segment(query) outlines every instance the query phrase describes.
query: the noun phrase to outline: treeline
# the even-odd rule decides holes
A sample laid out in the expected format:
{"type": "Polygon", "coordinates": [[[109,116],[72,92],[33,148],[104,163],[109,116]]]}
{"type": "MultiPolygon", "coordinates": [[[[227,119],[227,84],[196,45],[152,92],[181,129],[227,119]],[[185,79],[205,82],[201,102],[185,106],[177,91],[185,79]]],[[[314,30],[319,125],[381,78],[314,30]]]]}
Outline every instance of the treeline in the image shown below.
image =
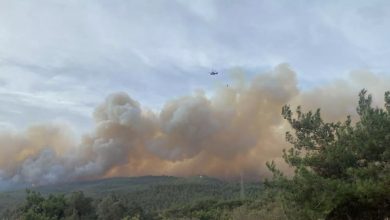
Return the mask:
{"type": "Polygon", "coordinates": [[[55,220],[59,219],[70,220],[84,220],[100,219],[104,220],[115,219],[152,219],[154,218],[145,214],[142,208],[135,204],[127,201],[125,197],[118,197],[114,195],[110,195],[100,199],[94,199],[85,196],[83,192],[74,192],[67,196],[62,194],[56,195],[51,194],[46,197],[43,196],[38,192],[27,190],[26,201],[19,207],[11,211],[9,209],[4,215],[2,219],[41,220],[55,220]]]}
{"type": "MultiPolygon", "coordinates": [[[[165,220],[172,219],[183,220],[187,219],[214,220],[227,219],[225,220],[245,219],[249,220],[266,219],[283,220],[288,219],[281,212],[280,205],[271,199],[265,192],[261,192],[258,196],[247,199],[231,199],[227,200],[219,199],[200,199],[195,196],[193,200],[183,203],[171,202],[171,208],[164,208],[166,205],[160,201],[148,200],[152,204],[160,208],[150,209],[143,207],[128,195],[118,195],[112,194],[99,198],[93,198],[85,196],[83,192],[74,192],[68,195],[61,194],[44,196],[38,192],[27,190],[26,200],[18,207],[11,210],[7,210],[1,218],[7,220],[94,220],[165,220]]],[[[166,198],[167,202],[171,199],[166,198]]],[[[152,206],[149,203],[148,207],[152,206]]]]}
{"type": "MultiPolygon", "coordinates": [[[[261,183],[249,183],[245,184],[245,200],[241,200],[241,189],[239,183],[230,183],[204,177],[183,181],[179,179],[173,182],[160,184],[152,184],[148,187],[145,187],[127,192],[117,190],[109,194],[99,194],[93,197],[87,196],[82,192],[75,192],[67,194],[49,194],[45,196],[40,193],[35,191],[27,190],[25,200],[20,206],[6,211],[1,219],[24,219],[28,220],[43,219],[97,219],[101,220],[110,219],[154,219],[158,220],[169,219],[233,219],[233,210],[245,206],[258,199],[263,195],[264,187],[261,183]]],[[[150,184],[147,181],[145,185],[150,184]]]]}

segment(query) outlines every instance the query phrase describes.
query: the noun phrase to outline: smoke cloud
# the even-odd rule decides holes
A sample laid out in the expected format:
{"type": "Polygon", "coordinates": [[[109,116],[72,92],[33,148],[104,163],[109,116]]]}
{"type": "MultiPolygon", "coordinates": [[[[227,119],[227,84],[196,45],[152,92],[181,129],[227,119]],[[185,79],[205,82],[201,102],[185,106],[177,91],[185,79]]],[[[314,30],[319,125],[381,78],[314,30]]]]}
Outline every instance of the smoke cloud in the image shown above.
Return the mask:
{"type": "Polygon", "coordinates": [[[0,133],[0,181],[25,182],[35,184],[44,184],[75,180],[117,176],[156,175],[209,175],[224,178],[235,178],[242,174],[247,177],[260,178],[269,175],[265,167],[265,162],[273,160],[288,169],[281,159],[282,149],[289,147],[284,138],[284,134],[288,127],[280,115],[282,106],[289,103],[293,106],[301,105],[307,110],[321,108],[325,120],[342,120],[348,115],[354,116],[358,92],[365,87],[377,98],[376,103],[381,104],[384,92],[390,84],[390,79],[365,71],[353,71],[349,77],[331,82],[308,90],[299,90],[296,74],[284,63],[269,72],[260,74],[251,80],[244,80],[241,76],[231,85],[218,88],[210,98],[200,91],[190,95],[167,101],[159,113],[151,111],[125,93],[110,94],[101,105],[97,107],[93,116],[96,124],[94,131],[83,136],[80,143],[76,143],[68,128],[58,125],[44,125],[31,127],[22,133],[0,133]]]}

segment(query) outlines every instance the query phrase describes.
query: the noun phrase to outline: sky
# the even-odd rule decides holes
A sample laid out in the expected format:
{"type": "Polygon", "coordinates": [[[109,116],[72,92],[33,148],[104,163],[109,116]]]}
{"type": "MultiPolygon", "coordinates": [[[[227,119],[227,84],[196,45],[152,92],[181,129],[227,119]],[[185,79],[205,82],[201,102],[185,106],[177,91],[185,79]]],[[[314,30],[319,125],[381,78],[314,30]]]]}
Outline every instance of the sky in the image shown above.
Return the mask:
{"type": "Polygon", "coordinates": [[[201,90],[210,94],[217,85],[229,83],[229,73],[242,70],[249,78],[255,74],[270,70],[281,63],[286,63],[297,73],[298,85],[303,91],[339,78],[346,78],[351,71],[364,69],[380,75],[389,75],[390,65],[390,3],[386,1],[295,1],[201,0],[197,1],[175,0],[144,1],[122,0],[105,1],[101,0],[21,0],[0,0],[0,130],[22,130],[34,124],[47,123],[59,123],[67,125],[78,134],[86,133],[94,126],[92,115],[96,107],[111,93],[123,91],[157,113],[167,100],[201,90]],[[221,74],[215,77],[208,75],[213,69],[221,74]]]}
{"type": "Polygon", "coordinates": [[[17,183],[44,184],[119,176],[156,175],[173,175],[183,176],[204,174],[224,178],[263,178],[270,174],[264,163],[274,160],[287,174],[291,171],[281,158],[282,150],[289,147],[284,135],[290,128],[280,115],[282,106],[286,104],[293,106],[302,105],[304,110],[320,108],[325,121],[341,121],[351,114],[353,122],[357,120],[356,111],[357,94],[364,87],[374,96],[374,105],[383,105],[383,92],[390,89],[390,3],[386,1],[297,1],[201,0],[196,1],[180,0],[135,1],[131,0],[0,0],[0,189],[17,183]],[[218,71],[218,75],[210,75],[210,71],[218,71]]]}

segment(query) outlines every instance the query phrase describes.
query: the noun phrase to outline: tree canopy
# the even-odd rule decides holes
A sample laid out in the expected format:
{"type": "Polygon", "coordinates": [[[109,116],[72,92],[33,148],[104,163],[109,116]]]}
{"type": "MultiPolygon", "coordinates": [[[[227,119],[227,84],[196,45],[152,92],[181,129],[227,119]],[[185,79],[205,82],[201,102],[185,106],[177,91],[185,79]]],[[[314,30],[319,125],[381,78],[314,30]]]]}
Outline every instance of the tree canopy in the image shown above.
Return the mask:
{"type": "Polygon", "coordinates": [[[285,176],[272,162],[266,164],[274,175],[273,181],[269,185],[278,188],[281,192],[286,214],[296,219],[384,219],[390,215],[390,92],[385,92],[385,103],[384,108],[372,107],[372,96],[367,94],[367,90],[362,90],[359,95],[359,100],[357,109],[358,119],[354,124],[349,115],[344,122],[325,122],[321,117],[320,110],[304,112],[299,106],[294,114],[290,107],[286,105],[282,110],[282,114],[292,128],[292,132],[286,132],[286,140],[292,144],[291,148],[283,151],[283,158],[295,171],[292,177],[285,176]]]}

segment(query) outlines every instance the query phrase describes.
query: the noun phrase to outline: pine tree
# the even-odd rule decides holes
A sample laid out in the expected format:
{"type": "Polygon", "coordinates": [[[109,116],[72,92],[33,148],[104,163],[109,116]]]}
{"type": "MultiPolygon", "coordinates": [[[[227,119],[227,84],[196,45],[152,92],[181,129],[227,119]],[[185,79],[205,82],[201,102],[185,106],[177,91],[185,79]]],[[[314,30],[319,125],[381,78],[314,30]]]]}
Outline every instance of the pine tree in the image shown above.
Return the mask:
{"type": "Polygon", "coordinates": [[[359,95],[359,103],[357,109],[359,120],[353,124],[349,116],[344,122],[329,123],[322,120],[319,108],[315,113],[311,111],[304,113],[298,106],[295,116],[289,106],[283,106],[282,114],[292,127],[294,133],[286,132],[286,140],[293,145],[291,149],[282,151],[284,159],[295,171],[292,178],[287,177],[277,168],[273,162],[267,164],[268,168],[273,172],[274,176],[270,186],[276,187],[282,190],[281,198],[286,206],[286,214],[296,219],[384,219],[390,215],[390,92],[385,92],[385,108],[372,108],[372,96],[368,95],[366,90],[362,90],[359,95]]]}

